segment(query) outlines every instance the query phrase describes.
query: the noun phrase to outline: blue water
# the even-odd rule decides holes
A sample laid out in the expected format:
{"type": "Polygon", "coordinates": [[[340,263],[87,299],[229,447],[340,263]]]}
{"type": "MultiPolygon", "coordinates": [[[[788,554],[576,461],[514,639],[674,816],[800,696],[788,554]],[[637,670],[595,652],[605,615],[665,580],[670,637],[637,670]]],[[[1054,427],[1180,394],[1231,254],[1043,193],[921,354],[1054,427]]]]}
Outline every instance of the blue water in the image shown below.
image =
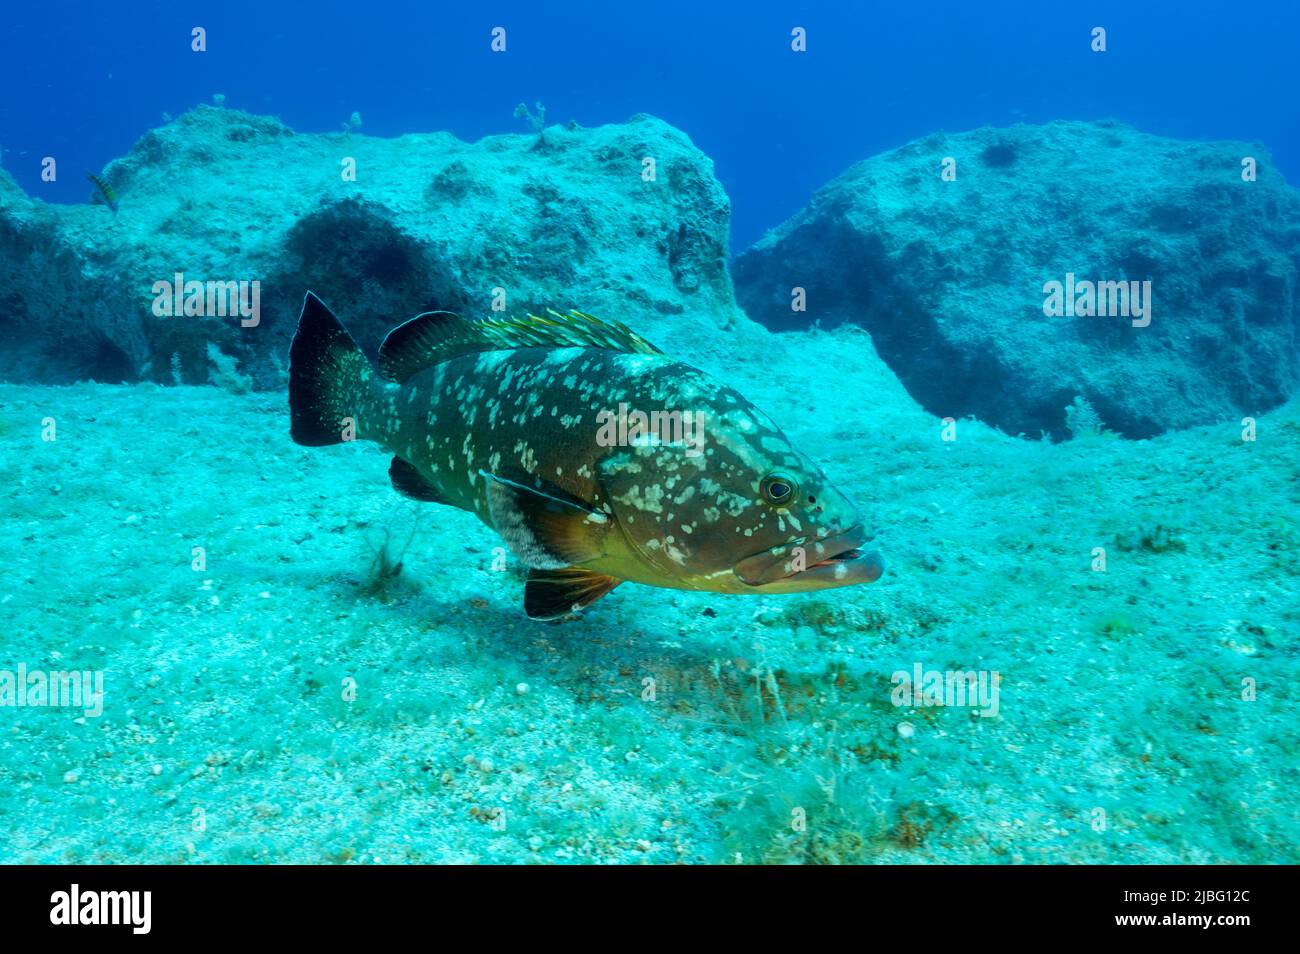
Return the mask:
{"type": "Polygon", "coordinates": [[[1300,196],[1275,176],[1300,186],[1300,2],[1212,0],[781,2],[62,2],[6,5],[0,35],[0,862],[331,863],[1226,863],[1300,861],[1297,713],[1300,549],[1300,196]],[[662,457],[644,471],[585,421],[645,394],[724,427],[698,472],[662,457]],[[645,534],[609,574],[568,589],[526,567],[585,562],[607,523],[645,534]],[[1077,275],[1088,288],[1143,289],[1144,314],[1051,313],[1043,292],[1077,275]],[[12,700],[32,672],[103,677],[96,706],[12,700]],[[258,289],[258,315],[169,306],[201,282],[258,289]],[[931,151],[887,152],[922,137],[964,131],[960,179],[944,179],[931,151]],[[384,391],[366,363],[390,328],[433,308],[493,318],[486,327],[430,316],[388,341],[384,391]],[[875,163],[851,187],[754,249],[827,183],[861,160],[875,163]],[[632,354],[538,355],[476,345],[537,342],[601,342],[632,354]],[[585,319],[527,319],[546,305],[625,321],[669,357],[585,319]],[[966,675],[1002,696],[927,698],[929,678],[966,675]],[[114,210],[90,204],[86,175],[113,163],[114,210]],[[1228,138],[1272,153],[1250,179],[1242,150],[1180,143],[1228,138]],[[484,479],[479,516],[433,502],[484,479]],[[1008,132],[980,127],[1117,118],[1152,136],[1082,122],[1008,132]],[[515,106],[540,102],[553,125],[536,139],[515,106]],[[611,465],[604,518],[585,461],[611,465]],[[602,598],[575,619],[542,623],[593,593],[602,598]],[[519,469],[537,476],[538,501],[523,505],[519,469]],[[724,206],[706,156],[731,202],[729,271],[724,206]],[[748,403],[790,432],[790,453],[748,403]],[[826,558],[794,567],[809,541],[826,558]]]}
{"type": "Polygon", "coordinates": [[[1066,118],[1119,118],[1150,132],[1182,138],[1261,141],[1292,184],[1300,181],[1300,76],[1294,47],[1300,32],[1300,4],[1279,0],[1246,5],[1230,0],[1066,3],[1020,0],[968,3],[655,2],[651,4],[376,2],[265,3],[246,0],[194,3],[159,0],[115,4],[60,1],[7,6],[0,30],[0,139],[5,167],[28,192],[56,202],[83,202],[88,196],[80,173],[41,183],[39,158],[55,154],[65,169],[99,169],[159,122],[221,92],[231,107],[277,115],[300,132],[333,130],[357,110],[369,135],[448,129],[465,140],[524,128],[511,114],[519,102],[546,104],[548,120],[593,126],[649,111],[686,131],[709,157],[733,203],[733,249],[737,252],[804,205],[810,193],[854,162],[930,132],[1066,118]],[[1099,25],[1108,31],[1107,53],[1090,51],[1090,30],[1099,25]],[[190,29],[207,29],[208,52],[191,52],[190,29]],[[790,30],[807,28],[807,53],[790,51],[790,30]],[[490,52],[491,29],[507,28],[507,52],[490,52]]]}

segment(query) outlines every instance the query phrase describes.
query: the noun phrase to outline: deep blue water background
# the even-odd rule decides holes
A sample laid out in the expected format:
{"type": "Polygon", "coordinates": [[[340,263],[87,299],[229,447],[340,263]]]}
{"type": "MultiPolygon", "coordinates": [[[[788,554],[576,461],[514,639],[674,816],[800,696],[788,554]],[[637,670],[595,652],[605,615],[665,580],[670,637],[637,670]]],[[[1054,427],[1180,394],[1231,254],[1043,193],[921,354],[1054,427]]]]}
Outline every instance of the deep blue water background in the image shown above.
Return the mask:
{"type": "Polygon", "coordinates": [[[742,249],[804,204],[813,191],[853,162],[930,132],[1062,118],[1120,118],[1150,132],[1188,138],[1263,141],[1291,184],[1300,184],[1300,4],[1293,0],[1142,0],[838,3],[748,2],[441,2],[437,0],[271,2],[267,0],[54,2],[5,5],[0,31],[0,135],[4,165],[29,193],[57,202],[87,201],[84,171],[98,170],[161,120],[223,92],[228,106],[277,115],[298,131],[334,131],[356,109],[370,135],[446,129],[465,139],[527,128],[511,114],[519,101],[545,103],[548,120],[595,125],[649,111],[684,129],[712,159],[733,203],[733,250],[742,249]],[[41,183],[38,165],[45,154],[59,159],[59,182],[41,183]],[[1090,29],[1107,27],[1109,52],[1090,52],[1090,29]],[[790,52],[791,27],[808,29],[808,52],[790,52]],[[490,52],[491,27],[507,28],[508,52],[490,52]],[[208,52],[190,51],[190,29],[207,28],[208,52]]]}

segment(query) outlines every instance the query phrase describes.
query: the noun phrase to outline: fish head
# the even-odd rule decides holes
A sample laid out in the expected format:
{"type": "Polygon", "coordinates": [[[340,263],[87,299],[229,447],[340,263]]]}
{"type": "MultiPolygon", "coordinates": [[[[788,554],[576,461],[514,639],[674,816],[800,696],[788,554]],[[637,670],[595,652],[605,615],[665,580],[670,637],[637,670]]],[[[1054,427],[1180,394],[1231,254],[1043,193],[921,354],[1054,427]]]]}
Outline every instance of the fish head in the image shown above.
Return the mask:
{"type": "Polygon", "coordinates": [[[874,535],[856,506],[832,484],[816,464],[797,450],[775,423],[733,390],[717,387],[706,410],[697,413],[698,432],[694,443],[632,447],[608,459],[601,475],[613,514],[643,561],[669,582],[659,584],[731,593],[783,593],[808,591],[872,582],[883,573],[883,558],[863,547],[874,535]]]}

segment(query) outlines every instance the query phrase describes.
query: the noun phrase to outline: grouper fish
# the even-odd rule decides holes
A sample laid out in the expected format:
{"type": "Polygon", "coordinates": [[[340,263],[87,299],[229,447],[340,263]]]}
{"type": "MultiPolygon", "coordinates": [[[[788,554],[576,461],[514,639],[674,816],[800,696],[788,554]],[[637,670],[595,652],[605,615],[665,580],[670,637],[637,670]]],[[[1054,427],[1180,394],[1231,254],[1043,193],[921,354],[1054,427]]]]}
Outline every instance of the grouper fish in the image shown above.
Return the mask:
{"type": "Polygon", "coordinates": [[[406,497],[467,510],[497,532],[528,570],[523,609],[533,619],[557,619],[588,606],[625,581],[660,587],[738,594],[790,593],[873,582],[884,572],[880,554],[861,549],[870,536],[857,510],[766,416],[740,394],[664,353],[624,325],[580,313],[471,320],[444,311],[421,314],[388,333],[374,366],[323,301],[308,292],[290,352],[289,401],[292,439],[301,445],[324,446],[359,438],[377,443],[394,455],[388,471],[393,489],[406,497]]]}

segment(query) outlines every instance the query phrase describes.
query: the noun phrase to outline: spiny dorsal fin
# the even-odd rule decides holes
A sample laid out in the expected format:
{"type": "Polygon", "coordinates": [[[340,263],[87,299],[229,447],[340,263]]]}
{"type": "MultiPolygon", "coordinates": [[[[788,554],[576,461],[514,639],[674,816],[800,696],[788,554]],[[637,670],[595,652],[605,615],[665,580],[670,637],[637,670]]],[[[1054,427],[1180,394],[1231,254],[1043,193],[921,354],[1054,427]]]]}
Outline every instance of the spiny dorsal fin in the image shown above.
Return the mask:
{"type": "Polygon", "coordinates": [[[449,312],[431,312],[422,314],[393,329],[385,339],[379,351],[379,369],[390,380],[402,382],[421,370],[462,354],[530,347],[577,347],[600,348],[632,353],[662,354],[661,350],[620,322],[606,321],[578,311],[561,314],[549,309],[546,316],[526,315],[522,317],[466,319],[449,312]]]}
{"type": "Polygon", "coordinates": [[[661,350],[620,322],[608,321],[572,309],[565,315],[548,308],[546,316],[528,315],[506,319],[486,318],[477,323],[483,330],[484,334],[496,342],[498,347],[511,348],[541,346],[602,348],[629,353],[662,354],[661,350]]]}

